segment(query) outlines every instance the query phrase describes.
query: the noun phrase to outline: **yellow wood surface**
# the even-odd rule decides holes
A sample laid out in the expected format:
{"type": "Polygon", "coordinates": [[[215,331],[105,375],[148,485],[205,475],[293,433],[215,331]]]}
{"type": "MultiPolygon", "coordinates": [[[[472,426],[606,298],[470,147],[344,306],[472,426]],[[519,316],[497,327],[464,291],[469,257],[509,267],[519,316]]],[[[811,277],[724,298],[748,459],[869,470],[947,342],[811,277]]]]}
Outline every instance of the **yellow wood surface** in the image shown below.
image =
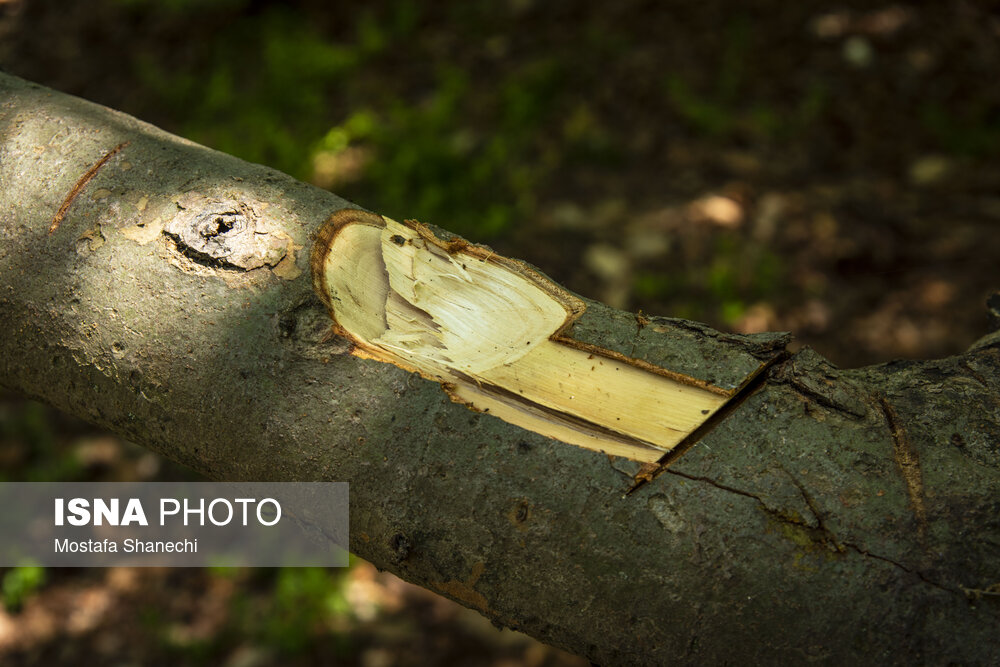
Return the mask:
{"type": "Polygon", "coordinates": [[[335,230],[320,264],[322,286],[340,332],[355,341],[361,355],[393,363],[443,383],[454,399],[519,426],[572,444],[643,461],[657,461],[726,402],[727,397],[601,354],[581,350],[552,338],[581,306],[578,300],[525,267],[474,246],[444,244],[422,228],[367,214],[335,230]]]}

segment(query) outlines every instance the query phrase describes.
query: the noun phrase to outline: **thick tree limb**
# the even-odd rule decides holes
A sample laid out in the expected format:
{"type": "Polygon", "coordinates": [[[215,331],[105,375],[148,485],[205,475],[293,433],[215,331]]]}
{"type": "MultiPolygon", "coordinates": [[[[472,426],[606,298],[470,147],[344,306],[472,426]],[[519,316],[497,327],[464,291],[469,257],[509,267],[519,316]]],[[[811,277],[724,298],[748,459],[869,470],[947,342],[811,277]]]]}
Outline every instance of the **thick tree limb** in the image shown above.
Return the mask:
{"type": "Polygon", "coordinates": [[[685,441],[656,469],[552,440],[451,402],[438,385],[394,366],[351,356],[345,339],[328,336],[331,322],[309,276],[310,235],[347,202],[275,172],[200,147],[112,111],[0,74],[0,384],[89,419],[218,479],[349,480],[352,498],[352,550],[383,567],[477,609],[489,617],[604,663],[758,662],[996,663],[1000,656],[1000,336],[994,333],[961,357],[839,371],[810,350],[775,361],[784,339],[730,336],[678,320],[643,320],[591,303],[572,330],[574,339],[734,389],[757,369],[776,362],[714,420],[685,441]]]}

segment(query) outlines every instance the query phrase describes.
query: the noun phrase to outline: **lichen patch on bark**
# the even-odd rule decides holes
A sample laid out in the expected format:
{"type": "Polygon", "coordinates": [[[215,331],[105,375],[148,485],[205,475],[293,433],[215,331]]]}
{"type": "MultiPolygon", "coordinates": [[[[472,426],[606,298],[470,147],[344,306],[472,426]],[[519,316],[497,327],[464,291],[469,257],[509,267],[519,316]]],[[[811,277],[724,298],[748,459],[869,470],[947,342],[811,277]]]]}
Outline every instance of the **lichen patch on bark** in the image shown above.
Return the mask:
{"type": "Polygon", "coordinates": [[[122,228],[119,230],[123,236],[143,246],[158,238],[163,231],[164,224],[161,218],[156,218],[150,222],[140,222],[134,225],[122,228]]]}
{"type": "Polygon", "coordinates": [[[287,234],[282,234],[287,241],[286,249],[287,249],[286,255],[274,266],[272,270],[275,275],[284,280],[293,280],[301,275],[303,271],[298,265],[296,259],[296,252],[303,248],[303,246],[295,243],[287,234]]]}

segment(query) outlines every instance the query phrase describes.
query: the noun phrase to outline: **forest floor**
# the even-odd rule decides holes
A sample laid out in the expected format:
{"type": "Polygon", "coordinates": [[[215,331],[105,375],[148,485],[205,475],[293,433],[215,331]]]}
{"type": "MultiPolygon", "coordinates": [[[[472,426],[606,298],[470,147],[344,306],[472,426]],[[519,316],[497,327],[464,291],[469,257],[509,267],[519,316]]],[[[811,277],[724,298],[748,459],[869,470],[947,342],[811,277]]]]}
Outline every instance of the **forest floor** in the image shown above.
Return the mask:
{"type": "MultiPolygon", "coordinates": [[[[434,223],[532,263],[569,289],[622,308],[701,320],[728,331],[787,330],[842,367],[955,354],[986,332],[986,297],[1000,289],[1000,15],[996,3],[756,3],[747,7],[711,0],[669,10],[645,0],[575,6],[522,0],[482,3],[379,0],[359,9],[318,0],[278,3],[255,0],[104,0],[74,4],[51,0],[0,0],[0,68],[48,86],[106,104],[223,151],[276,167],[387,215],[434,223]]],[[[474,614],[360,563],[341,574],[283,571],[223,573],[173,570],[50,571],[4,578],[8,612],[0,612],[0,657],[6,663],[78,664],[85,656],[117,656],[122,664],[314,664],[584,664],[515,633],[496,631],[474,614]]],[[[155,479],[188,474],[146,452],[12,396],[0,406],[0,466],[7,479],[155,479]]]]}

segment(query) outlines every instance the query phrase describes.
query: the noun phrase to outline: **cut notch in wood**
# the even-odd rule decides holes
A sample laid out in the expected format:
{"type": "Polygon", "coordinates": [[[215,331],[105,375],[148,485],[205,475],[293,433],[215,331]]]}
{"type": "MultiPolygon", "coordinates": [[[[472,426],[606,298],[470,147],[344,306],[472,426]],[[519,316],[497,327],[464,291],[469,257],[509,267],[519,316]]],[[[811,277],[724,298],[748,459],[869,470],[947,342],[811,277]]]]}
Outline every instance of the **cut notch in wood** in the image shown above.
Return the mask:
{"type": "Polygon", "coordinates": [[[403,223],[362,211],[347,209],[337,212],[319,232],[312,256],[313,280],[334,321],[334,330],[354,343],[356,355],[391,363],[440,383],[452,399],[519,426],[574,445],[642,461],[657,461],[726,402],[730,393],[684,378],[591,346],[578,346],[563,333],[586,308],[582,301],[523,264],[461,240],[446,242],[415,221],[403,223]]]}

